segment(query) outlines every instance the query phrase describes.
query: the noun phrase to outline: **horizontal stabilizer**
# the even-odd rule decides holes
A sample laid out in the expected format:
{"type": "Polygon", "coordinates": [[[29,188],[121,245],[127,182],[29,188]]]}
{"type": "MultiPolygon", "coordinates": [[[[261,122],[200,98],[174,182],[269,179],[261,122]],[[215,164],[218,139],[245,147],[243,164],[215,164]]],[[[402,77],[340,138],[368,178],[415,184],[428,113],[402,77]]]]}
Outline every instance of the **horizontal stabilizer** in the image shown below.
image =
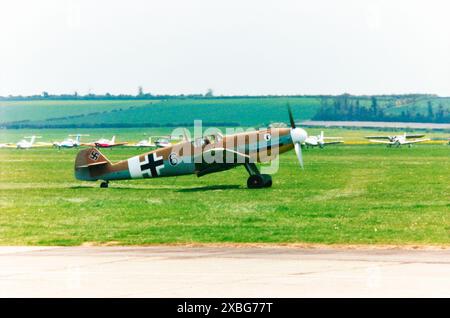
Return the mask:
{"type": "Polygon", "coordinates": [[[106,161],[100,161],[102,162],[98,162],[82,165],[76,166],[76,168],[85,168],[93,166],[97,166],[107,164],[110,162],[106,161]]]}

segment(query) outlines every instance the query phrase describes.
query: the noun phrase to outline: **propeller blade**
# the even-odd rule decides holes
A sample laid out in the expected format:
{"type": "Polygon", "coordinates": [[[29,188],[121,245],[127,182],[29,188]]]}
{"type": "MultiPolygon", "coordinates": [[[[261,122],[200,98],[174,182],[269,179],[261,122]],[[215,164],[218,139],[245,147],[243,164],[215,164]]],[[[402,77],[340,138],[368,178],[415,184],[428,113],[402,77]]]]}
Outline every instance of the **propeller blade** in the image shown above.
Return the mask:
{"type": "Polygon", "coordinates": [[[291,108],[289,103],[287,104],[289,117],[290,120],[291,128],[296,128],[295,122],[294,119],[291,108]]]}
{"type": "Polygon", "coordinates": [[[303,170],[304,168],[302,154],[301,146],[300,143],[295,143],[295,151],[301,167],[303,170]]]}

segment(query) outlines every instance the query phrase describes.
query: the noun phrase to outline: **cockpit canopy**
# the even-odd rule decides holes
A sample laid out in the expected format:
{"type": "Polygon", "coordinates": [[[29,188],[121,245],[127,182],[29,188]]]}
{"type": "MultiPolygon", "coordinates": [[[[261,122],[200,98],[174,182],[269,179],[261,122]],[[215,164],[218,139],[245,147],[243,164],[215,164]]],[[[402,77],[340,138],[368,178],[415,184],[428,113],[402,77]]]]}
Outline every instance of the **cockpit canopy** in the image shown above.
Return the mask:
{"type": "Polygon", "coordinates": [[[196,147],[201,147],[218,142],[219,142],[222,140],[222,136],[219,134],[212,134],[210,135],[206,135],[200,138],[198,138],[192,141],[192,144],[196,147]]]}

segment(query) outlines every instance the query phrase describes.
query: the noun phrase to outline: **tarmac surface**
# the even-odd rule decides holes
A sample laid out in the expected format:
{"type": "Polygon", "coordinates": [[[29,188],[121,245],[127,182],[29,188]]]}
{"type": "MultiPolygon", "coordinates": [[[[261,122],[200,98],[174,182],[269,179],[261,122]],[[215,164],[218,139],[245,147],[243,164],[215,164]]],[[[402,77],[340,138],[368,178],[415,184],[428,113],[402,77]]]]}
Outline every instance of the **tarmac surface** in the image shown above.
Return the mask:
{"type": "Polygon", "coordinates": [[[390,248],[360,249],[328,248],[266,247],[208,247],[157,246],[153,247],[0,247],[0,297],[450,297],[450,249],[423,249],[419,250],[390,248]]]}

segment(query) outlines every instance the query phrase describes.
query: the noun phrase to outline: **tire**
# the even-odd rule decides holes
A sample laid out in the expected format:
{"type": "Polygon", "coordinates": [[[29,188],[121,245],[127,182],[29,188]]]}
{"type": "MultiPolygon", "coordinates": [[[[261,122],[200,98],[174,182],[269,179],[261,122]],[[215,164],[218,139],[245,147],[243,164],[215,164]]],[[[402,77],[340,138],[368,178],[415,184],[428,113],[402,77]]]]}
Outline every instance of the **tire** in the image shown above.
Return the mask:
{"type": "Polygon", "coordinates": [[[260,174],[262,175],[252,175],[248,178],[247,183],[248,188],[253,189],[259,188],[270,187],[272,186],[272,179],[270,175],[264,174],[260,174]]]}
{"type": "Polygon", "coordinates": [[[108,188],[108,182],[105,181],[100,184],[100,188],[108,188]]]}

